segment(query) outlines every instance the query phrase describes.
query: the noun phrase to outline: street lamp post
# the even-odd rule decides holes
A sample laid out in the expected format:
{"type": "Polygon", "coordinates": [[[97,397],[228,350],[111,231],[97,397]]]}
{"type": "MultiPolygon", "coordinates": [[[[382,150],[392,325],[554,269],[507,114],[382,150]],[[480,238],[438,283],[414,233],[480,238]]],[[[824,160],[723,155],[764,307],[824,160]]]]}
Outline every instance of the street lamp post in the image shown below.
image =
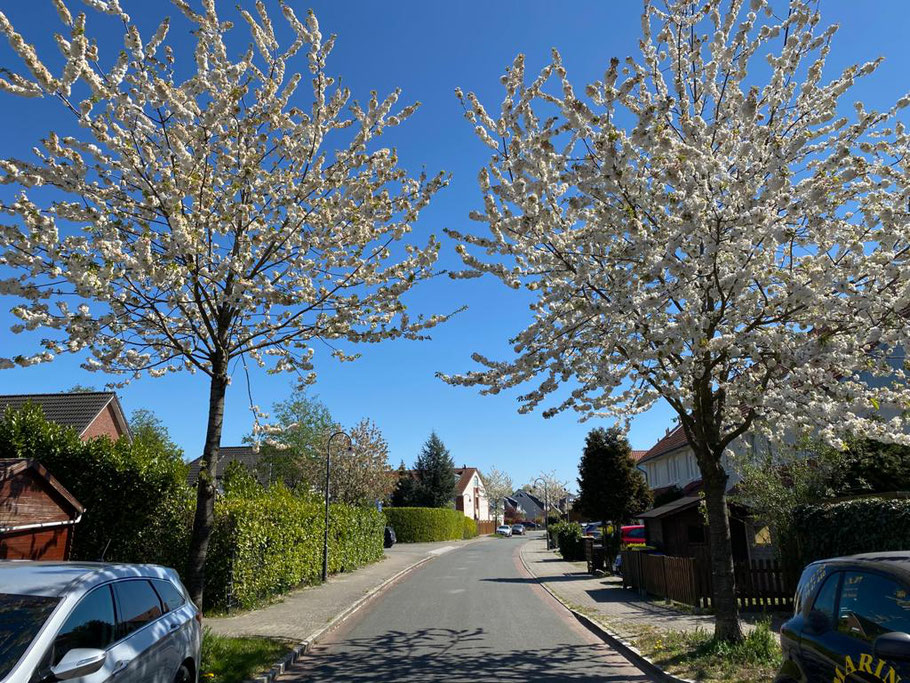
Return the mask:
{"type": "Polygon", "coordinates": [[[333,439],[338,436],[343,436],[347,438],[349,443],[349,451],[353,446],[352,438],[345,431],[337,431],[330,436],[327,443],[325,479],[325,516],[324,542],[322,564],[322,581],[326,583],[328,575],[328,556],[329,534],[330,508],[330,476],[331,444],[333,439]]]}
{"type": "Polygon", "coordinates": [[[550,551],[550,538],[548,528],[548,516],[549,518],[548,510],[549,506],[548,495],[548,488],[546,480],[541,477],[539,477],[534,480],[535,485],[538,481],[542,482],[544,488],[545,498],[544,517],[546,541],[546,549],[550,551]]]}

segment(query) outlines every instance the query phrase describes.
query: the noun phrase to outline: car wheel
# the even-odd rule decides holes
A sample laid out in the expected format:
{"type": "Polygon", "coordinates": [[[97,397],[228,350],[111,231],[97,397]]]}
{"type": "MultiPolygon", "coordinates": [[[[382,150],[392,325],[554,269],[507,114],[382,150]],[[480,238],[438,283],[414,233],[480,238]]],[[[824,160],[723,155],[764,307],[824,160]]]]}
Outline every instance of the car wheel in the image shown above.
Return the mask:
{"type": "Polygon", "coordinates": [[[189,670],[186,665],[181,665],[177,672],[176,677],[175,675],[174,683],[191,683],[191,675],[189,670]]]}

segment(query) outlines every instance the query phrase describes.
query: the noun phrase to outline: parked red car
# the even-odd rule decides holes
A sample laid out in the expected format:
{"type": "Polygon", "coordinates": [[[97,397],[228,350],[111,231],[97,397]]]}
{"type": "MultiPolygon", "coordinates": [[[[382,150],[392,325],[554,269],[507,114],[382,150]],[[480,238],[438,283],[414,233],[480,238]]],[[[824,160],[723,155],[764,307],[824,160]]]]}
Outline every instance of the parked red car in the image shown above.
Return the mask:
{"type": "Polygon", "coordinates": [[[621,542],[623,545],[634,544],[646,544],[645,525],[627,525],[621,527],[621,542]]]}

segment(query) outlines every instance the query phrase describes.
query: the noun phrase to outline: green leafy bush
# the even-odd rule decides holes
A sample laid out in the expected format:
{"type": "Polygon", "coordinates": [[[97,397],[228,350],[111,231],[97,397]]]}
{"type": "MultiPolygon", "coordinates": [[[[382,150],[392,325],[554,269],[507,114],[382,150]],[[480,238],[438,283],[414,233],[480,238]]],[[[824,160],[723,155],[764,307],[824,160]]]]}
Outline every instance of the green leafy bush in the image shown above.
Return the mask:
{"type": "Polygon", "coordinates": [[[476,537],[478,534],[476,521],[463,515],[464,522],[463,523],[463,539],[470,539],[476,537]]]}
{"type": "MultiPolygon", "coordinates": [[[[324,524],[324,510],[321,503],[294,495],[282,485],[276,485],[254,496],[229,495],[217,501],[215,509],[215,523],[207,560],[205,593],[206,608],[222,609],[231,606],[249,608],[301,585],[317,583],[321,578],[324,524]]],[[[380,558],[383,552],[384,517],[375,508],[358,508],[341,504],[331,506],[329,533],[329,573],[350,571],[380,558]]]]}
{"type": "Polygon", "coordinates": [[[402,543],[419,542],[430,542],[460,539],[464,537],[466,516],[461,511],[438,508],[408,507],[387,507],[384,511],[388,524],[395,530],[397,541],[402,543]]]}
{"type": "Polygon", "coordinates": [[[178,449],[169,449],[154,440],[138,440],[132,443],[124,437],[115,442],[105,437],[82,442],[76,430],[46,420],[40,407],[29,404],[19,410],[7,409],[0,420],[0,458],[30,458],[38,461],[69,490],[86,509],[82,519],[74,529],[71,559],[97,561],[101,556],[110,561],[157,563],[183,570],[187,555],[194,503],[193,491],[186,483],[186,468],[178,449]]]}
{"type": "Polygon", "coordinates": [[[866,552],[910,549],[910,499],[863,498],[835,503],[798,506],[795,511],[793,527],[797,535],[802,565],[819,559],[866,552]]]}
{"type": "Polygon", "coordinates": [[[570,522],[558,522],[549,526],[551,538],[559,550],[564,560],[569,561],[585,560],[584,544],[582,537],[582,531],[579,524],[570,522]]]}

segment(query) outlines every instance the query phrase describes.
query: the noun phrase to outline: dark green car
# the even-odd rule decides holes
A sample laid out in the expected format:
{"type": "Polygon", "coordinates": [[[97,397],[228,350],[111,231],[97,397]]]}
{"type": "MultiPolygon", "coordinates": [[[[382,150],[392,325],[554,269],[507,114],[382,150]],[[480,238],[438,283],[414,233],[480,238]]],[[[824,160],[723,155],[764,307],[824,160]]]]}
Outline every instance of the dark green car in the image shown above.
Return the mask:
{"type": "Polygon", "coordinates": [[[863,554],[813,562],[803,572],[797,590],[794,616],[781,627],[782,665],[776,682],[804,682],[881,681],[892,683],[910,682],[910,550],[896,552],[863,554]]]}

